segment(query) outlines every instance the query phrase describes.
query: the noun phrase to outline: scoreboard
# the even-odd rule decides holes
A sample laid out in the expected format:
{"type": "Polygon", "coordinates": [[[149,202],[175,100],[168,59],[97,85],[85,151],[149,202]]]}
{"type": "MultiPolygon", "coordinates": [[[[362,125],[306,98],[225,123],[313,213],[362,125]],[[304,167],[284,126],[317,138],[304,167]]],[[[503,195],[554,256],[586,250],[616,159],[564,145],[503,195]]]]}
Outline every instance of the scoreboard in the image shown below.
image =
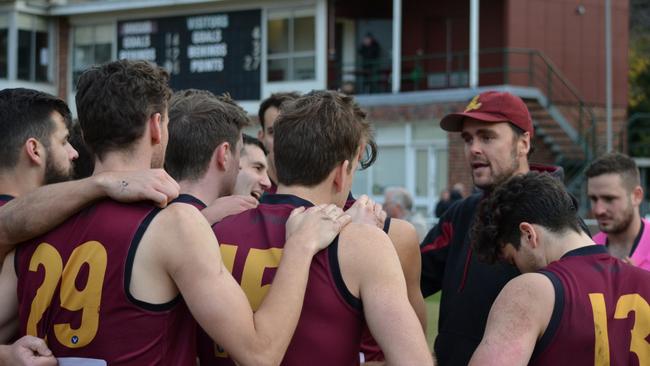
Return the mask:
{"type": "Polygon", "coordinates": [[[193,15],[122,21],[118,23],[118,59],[140,59],[153,62],[167,69],[171,73],[170,86],[175,90],[192,88],[209,90],[217,94],[228,92],[235,100],[256,100],[260,98],[261,26],[261,10],[254,10],[223,12],[201,15],[193,15]]]}

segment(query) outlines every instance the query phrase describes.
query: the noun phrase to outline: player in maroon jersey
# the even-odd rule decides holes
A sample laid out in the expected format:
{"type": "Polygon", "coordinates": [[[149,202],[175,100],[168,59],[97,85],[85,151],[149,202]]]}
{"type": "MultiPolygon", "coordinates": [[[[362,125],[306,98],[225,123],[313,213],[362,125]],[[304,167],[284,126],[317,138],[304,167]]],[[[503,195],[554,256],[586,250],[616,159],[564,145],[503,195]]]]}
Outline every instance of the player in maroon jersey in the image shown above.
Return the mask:
{"type": "MultiPolygon", "coordinates": [[[[17,242],[39,234],[56,225],[91,201],[106,195],[123,200],[156,199],[163,205],[178,195],[178,186],[164,171],[137,173],[109,173],[80,181],[51,184],[69,179],[72,163],[77,154],[67,142],[67,127],[70,121],[70,113],[66,104],[58,98],[36,90],[18,88],[0,90],[0,207],[0,269],[3,264],[4,252],[10,250],[17,242]],[[51,209],[56,206],[58,214],[53,214],[51,209]]],[[[45,343],[38,338],[26,336],[10,346],[0,346],[0,364],[19,365],[48,365],[56,363],[45,343]]],[[[17,325],[14,317],[6,318],[2,316],[0,320],[0,344],[15,337],[17,325]]],[[[16,290],[15,285],[4,283],[5,274],[0,281],[0,309],[14,309],[13,303],[9,302],[16,290]]]]}
{"type": "Polygon", "coordinates": [[[258,138],[268,151],[268,174],[271,181],[271,185],[268,190],[269,193],[275,193],[277,190],[277,173],[276,173],[273,143],[274,139],[274,125],[280,113],[283,106],[298,98],[301,95],[296,92],[280,92],[273,94],[261,102],[258,112],[258,117],[261,128],[258,132],[258,138]]]}
{"type": "MultiPolygon", "coordinates": [[[[194,326],[188,308],[197,320],[243,364],[265,365],[279,362],[295,328],[307,279],[308,266],[314,253],[329,243],[348,219],[330,206],[311,209],[305,213],[295,212],[288,224],[288,249],[282,261],[290,263],[279,271],[284,283],[271,292],[264,306],[254,315],[240,288],[220,263],[218,245],[208,224],[196,209],[188,205],[171,205],[163,211],[146,203],[126,205],[107,200],[96,203],[44,236],[24,244],[16,255],[18,279],[19,315],[23,332],[46,337],[56,357],[84,357],[87,364],[190,365],[195,364],[194,326]]],[[[167,137],[168,74],[162,69],[145,62],[122,60],[92,68],[81,76],[77,90],[77,106],[86,142],[97,157],[95,169],[96,174],[112,169],[139,170],[162,165],[167,137]]]]}
{"type": "MultiPolygon", "coordinates": [[[[385,220],[387,214],[381,210],[381,206],[364,195],[359,197],[359,204],[352,208],[353,204],[358,201],[350,194],[347,199],[343,209],[352,216],[354,222],[371,221],[376,218],[377,225],[385,231],[393,243],[405,276],[409,300],[417,315],[425,332],[426,330],[426,308],[420,287],[421,258],[419,252],[419,241],[414,226],[403,219],[385,220]]],[[[259,108],[258,117],[262,127],[257,136],[268,150],[268,172],[272,185],[267,193],[277,193],[277,172],[273,150],[274,144],[274,126],[282,110],[289,107],[300,95],[293,92],[288,93],[275,93],[261,103],[259,108]]],[[[384,357],[379,346],[366,329],[363,334],[360,355],[363,361],[383,361],[384,357]]],[[[369,145],[370,155],[375,155],[376,146],[369,145]]]]}
{"type": "Polygon", "coordinates": [[[210,224],[214,224],[227,216],[232,215],[257,206],[258,202],[252,195],[233,195],[235,184],[240,168],[240,156],[242,149],[242,128],[249,123],[247,113],[226,96],[216,96],[209,91],[193,89],[178,91],[171,98],[169,112],[170,117],[169,132],[170,138],[165,157],[165,166],[172,176],[180,182],[182,194],[187,195],[181,199],[186,200],[190,194],[210,224]]]}
{"type": "MultiPolygon", "coordinates": [[[[275,162],[280,186],[277,194],[265,195],[257,208],[227,218],[213,226],[219,240],[225,264],[240,283],[254,309],[278,284],[278,261],[286,255],[284,224],[292,208],[332,202],[343,208],[351,186],[352,178],[365,150],[363,146],[371,140],[369,125],[364,114],[349,96],[325,91],[311,93],[296,100],[293,105],[282,113],[274,125],[275,162]]],[[[404,278],[395,250],[386,234],[371,225],[352,224],[346,227],[334,244],[314,257],[311,267],[305,302],[296,333],[283,360],[283,365],[357,365],[361,332],[365,319],[385,352],[389,364],[432,364],[421,325],[408,300],[404,278]]],[[[199,340],[199,354],[202,365],[233,365],[232,361],[222,348],[203,335],[199,340]]]]}
{"type": "Polygon", "coordinates": [[[244,134],[243,137],[243,147],[241,151],[240,168],[235,186],[234,193],[238,195],[252,196],[258,201],[264,192],[269,189],[271,184],[268,174],[268,162],[266,150],[261,142],[257,138],[244,134]]]}
{"type": "Polygon", "coordinates": [[[604,247],[598,245],[580,228],[575,203],[560,182],[546,174],[529,173],[522,176],[514,176],[498,188],[482,203],[473,231],[474,248],[482,259],[492,262],[498,259],[513,262],[524,274],[509,281],[498,296],[491,309],[483,339],[471,360],[471,365],[603,365],[625,365],[638,366],[650,364],[650,344],[648,340],[650,317],[650,273],[630,265],[608,254],[604,247]]]}

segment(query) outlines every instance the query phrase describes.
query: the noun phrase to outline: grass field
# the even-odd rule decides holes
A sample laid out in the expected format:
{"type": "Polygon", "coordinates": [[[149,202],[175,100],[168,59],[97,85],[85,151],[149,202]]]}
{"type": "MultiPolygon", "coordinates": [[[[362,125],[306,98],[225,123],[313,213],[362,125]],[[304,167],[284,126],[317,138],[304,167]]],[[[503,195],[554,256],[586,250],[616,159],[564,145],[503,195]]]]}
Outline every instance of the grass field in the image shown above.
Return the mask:
{"type": "Polygon", "coordinates": [[[438,331],[438,319],[439,311],[440,295],[440,291],[438,293],[426,299],[425,300],[427,311],[427,340],[429,345],[429,349],[432,350],[433,348],[433,343],[438,331]]]}

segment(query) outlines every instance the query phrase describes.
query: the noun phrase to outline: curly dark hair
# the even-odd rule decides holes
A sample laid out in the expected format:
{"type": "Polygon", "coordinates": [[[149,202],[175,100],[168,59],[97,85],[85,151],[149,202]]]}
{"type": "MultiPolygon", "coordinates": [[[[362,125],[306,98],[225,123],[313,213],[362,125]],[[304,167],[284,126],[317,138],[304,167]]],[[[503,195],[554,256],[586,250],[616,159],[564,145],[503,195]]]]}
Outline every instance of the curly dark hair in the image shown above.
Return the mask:
{"type": "Polygon", "coordinates": [[[517,251],[521,246],[519,225],[523,222],[539,225],[555,233],[561,233],[570,230],[580,233],[581,229],[575,201],[565,189],[561,182],[546,173],[530,172],[524,175],[516,175],[497,186],[491,194],[481,202],[471,231],[472,239],[472,247],[482,261],[493,263],[499,259],[501,250],[506,244],[512,244],[517,251]]]}

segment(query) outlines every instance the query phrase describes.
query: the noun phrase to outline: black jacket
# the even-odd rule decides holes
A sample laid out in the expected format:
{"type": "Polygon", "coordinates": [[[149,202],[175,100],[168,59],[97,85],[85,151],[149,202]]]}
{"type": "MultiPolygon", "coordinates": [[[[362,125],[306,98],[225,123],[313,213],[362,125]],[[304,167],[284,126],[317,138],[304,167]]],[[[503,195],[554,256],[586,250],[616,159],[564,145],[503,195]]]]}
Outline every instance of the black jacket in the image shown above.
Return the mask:
{"type": "MultiPolygon", "coordinates": [[[[484,198],[485,194],[481,191],[452,204],[436,225],[426,236],[421,245],[422,266],[421,289],[425,298],[442,290],[438,327],[439,331],[434,348],[436,357],[440,366],[459,365],[466,366],[482,338],[490,309],[498,294],[508,281],[518,275],[519,271],[513,266],[502,263],[491,265],[480,262],[471,249],[471,241],[468,234],[472,226],[479,202],[484,198]]],[[[546,171],[560,179],[564,178],[561,168],[531,166],[532,170],[546,171]]]]}

